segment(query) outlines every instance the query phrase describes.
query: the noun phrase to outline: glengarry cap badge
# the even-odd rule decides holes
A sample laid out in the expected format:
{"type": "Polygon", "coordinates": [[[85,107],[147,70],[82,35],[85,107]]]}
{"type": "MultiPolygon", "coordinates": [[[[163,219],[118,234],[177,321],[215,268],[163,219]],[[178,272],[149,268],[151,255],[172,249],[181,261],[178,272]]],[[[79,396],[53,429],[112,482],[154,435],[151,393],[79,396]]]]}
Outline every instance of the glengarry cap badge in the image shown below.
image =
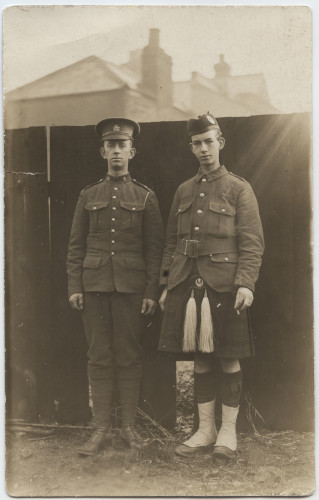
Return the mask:
{"type": "Polygon", "coordinates": [[[207,119],[212,125],[216,125],[216,120],[210,115],[208,113],[206,117],[207,119]]]}

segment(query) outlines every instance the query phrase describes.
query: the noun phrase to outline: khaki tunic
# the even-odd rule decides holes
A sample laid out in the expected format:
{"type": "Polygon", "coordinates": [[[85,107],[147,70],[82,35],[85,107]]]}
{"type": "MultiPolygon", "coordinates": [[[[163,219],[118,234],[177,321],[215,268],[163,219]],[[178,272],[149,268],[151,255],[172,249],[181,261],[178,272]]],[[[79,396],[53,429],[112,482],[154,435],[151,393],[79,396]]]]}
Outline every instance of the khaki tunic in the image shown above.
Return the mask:
{"type": "Polygon", "coordinates": [[[211,288],[219,292],[231,292],[241,286],[246,287],[254,291],[259,272],[264,247],[263,232],[256,198],[251,187],[247,181],[227,171],[226,167],[222,166],[206,175],[200,169],[197,175],[185,182],[177,189],[170,212],[166,236],[166,243],[161,270],[161,278],[160,283],[167,285],[170,290],[189,277],[195,258],[200,275],[211,288]],[[200,243],[191,243],[190,240],[195,240],[200,243]]]}
{"type": "Polygon", "coordinates": [[[76,292],[105,292],[142,293],[144,297],[156,300],[158,298],[159,276],[163,248],[164,236],[160,212],[156,196],[150,189],[134,180],[128,175],[118,178],[108,176],[103,180],[82,190],[79,197],[74,216],[69,243],[67,261],[68,285],[69,295],[76,292]]]}
{"type": "MultiPolygon", "coordinates": [[[[254,355],[253,337],[250,324],[248,310],[238,316],[234,308],[237,288],[241,286],[254,290],[259,271],[264,247],[263,234],[256,198],[248,182],[230,173],[223,166],[207,174],[199,170],[197,175],[184,183],[178,188],[172,205],[167,228],[166,245],[161,270],[161,284],[169,286],[159,342],[159,350],[169,352],[181,352],[186,305],[192,291],[196,277],[200,276],[204,280],[212,314],[214,334],[214,356],[238,359],[254,355]]],[[[195,290],[195,297],[197,308],[197,338],[199,334],[201,304],[204,294],[203,290],[195,290]]]]}

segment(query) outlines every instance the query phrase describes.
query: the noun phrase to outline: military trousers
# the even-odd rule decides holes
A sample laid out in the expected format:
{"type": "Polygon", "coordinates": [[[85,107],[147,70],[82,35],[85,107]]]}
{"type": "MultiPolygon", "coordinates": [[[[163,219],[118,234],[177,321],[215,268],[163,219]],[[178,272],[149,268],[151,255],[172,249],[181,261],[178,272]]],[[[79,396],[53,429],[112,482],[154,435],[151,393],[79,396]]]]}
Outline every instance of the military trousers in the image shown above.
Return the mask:
{"type": "Polygon", "coordinates": [[[142,366],[143,350],[141,342],[146,320],[141,313],[143,294],[133,294],[115,292],[84,292],[84,306],[82,317],[88,348],[88,378],[101,379],[111,376],[115,372],[117,379],[126,379],[131,378],[140,379],[142,375],[142,366]]]}

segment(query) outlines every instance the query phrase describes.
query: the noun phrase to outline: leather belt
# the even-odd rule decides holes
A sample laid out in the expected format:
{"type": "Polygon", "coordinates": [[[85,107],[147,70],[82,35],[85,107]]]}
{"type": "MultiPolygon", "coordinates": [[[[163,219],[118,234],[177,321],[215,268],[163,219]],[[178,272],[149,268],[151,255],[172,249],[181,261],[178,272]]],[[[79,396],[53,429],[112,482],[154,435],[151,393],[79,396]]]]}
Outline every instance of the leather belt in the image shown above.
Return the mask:
{"type": "Polygon", "coordinates": [[[216,238],[212,240],[205,240],[201,241],[197,240],[188,240],[186,239],[178,240],[177,245],[177,251],[182,254],[192,258],[196,258],[200,256],[208,255],[212,255],[221,253],[225,253],[238,252],[238,246],[236,237],[229,237],[224,239],[220,238],[221,239],[216,238]]]}

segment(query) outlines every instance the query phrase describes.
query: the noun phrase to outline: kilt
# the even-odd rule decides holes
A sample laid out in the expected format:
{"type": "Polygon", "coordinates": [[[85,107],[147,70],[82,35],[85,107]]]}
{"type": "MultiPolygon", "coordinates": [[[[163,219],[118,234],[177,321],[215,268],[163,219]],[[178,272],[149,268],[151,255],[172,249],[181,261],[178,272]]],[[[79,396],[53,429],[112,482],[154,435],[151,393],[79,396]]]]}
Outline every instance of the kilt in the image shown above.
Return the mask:
{"type": "MultiPolygon", "coordinates": [[[[214,335],[214,355],[218,357],[225,358],[240,359],[253,356],[254,350],[253,337],[248,309],[238,315],[234,307],[236,292],[217,292],[206,285],[202,288],[198,288],[194,287],[195,281],[200,276],[192,272],[191,277],[178,285],[167,293],[158,349],[165,352],[178,353],[182,353],[183,332],[185,313],[187,303],[193,289],[196,303],[197,313],[197,335],[200,327],[201,304],[206,288],[212,315],[214,335]]],[[[193,270],[197,271],[196,266],[193,270]]]]}

